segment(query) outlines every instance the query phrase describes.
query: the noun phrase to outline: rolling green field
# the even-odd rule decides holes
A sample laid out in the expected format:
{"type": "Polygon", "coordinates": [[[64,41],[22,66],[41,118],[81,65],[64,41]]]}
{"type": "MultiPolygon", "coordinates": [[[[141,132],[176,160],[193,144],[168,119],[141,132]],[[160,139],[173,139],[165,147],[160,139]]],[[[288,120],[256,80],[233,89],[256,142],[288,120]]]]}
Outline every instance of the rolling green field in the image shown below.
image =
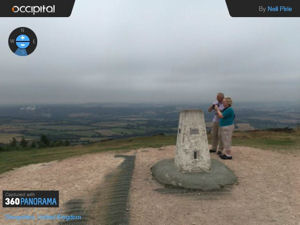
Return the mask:
{"type": "MultiPolygon", "coordinates": [[[[205,119],[208,130],[211,128],[211,122],[214,114],[207,111],[210,103],[203,103],[190,105],[182,104],[174,105],[152,104],[92,104],[62,105],[16,105],[0,106],[0,145],[8,143],[13,137],[18,138],[24,138],[29,141],[38,141],[41,135],[46,135],[52,142],[67,141],[73,145],[93,143],[103,140],[125,138],[149,136],[160,134],[173,135],[177,133],[179,112],[185,109],[202,109],[205,115],[205,119]]],[[[267,104],[249,103],[245,105],[241,103],[235,104],[234,108],[237,116],[235,122],[236,126],[236,130],[242,131],[272,128],[295,128],[300,125],[300,110],[298,102],[287,104],[286,102],[282,104],[275,103],[267,106],[267,104]]]]}
{"type": "Polygon", "coordinates": [[[298,128],[291,132],[279,131],[271,131],[259,130],[243,132],[235,132],[233,136],[233,145],[242,146],[246,146],[270,150],[275,150],[281,152],[300,152],[300,129],[298,128]]]}
{"type": "MultiPolygon", "coordinates": [[[[48,148],[36,149],[20,150],[0,151],[0,174],[15,168],[35,163],[47,162],[55,160],[61,160],[69,157],[106,151],[116,151],[116,152],[149,147],[157,148],[163,146],[172,145],[176,144],[176,135],[157,135],[155,136],[130,138],[113,140],[95,143],[94,144],[65,147],[48,148]]],[[[259,131],[237,132],[234,133],[233,141],[233,145],[238,146],[246,146],[278,151],[283,153],[287,152],[298,153],[300,152],[300,130],[298,129],[292,132],[276,131],[259,131]]]]}

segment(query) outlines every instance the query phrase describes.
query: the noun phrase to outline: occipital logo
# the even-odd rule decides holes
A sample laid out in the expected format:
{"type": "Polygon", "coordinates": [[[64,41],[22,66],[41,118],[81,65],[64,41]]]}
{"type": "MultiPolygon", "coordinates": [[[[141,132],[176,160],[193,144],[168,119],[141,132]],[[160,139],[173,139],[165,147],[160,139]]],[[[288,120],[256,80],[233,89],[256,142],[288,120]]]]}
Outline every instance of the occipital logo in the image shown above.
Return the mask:
{"type": "Polygon", "coordinates": [[[47,6],[44,5],[40,6],[27,6],[23,5],[21,6],[13,6],[11,9],[12,13],[33,14],[32,15],[38,14],[45,13],[51,14],[56,12],[55,5],[51,5],[47,6]]]}

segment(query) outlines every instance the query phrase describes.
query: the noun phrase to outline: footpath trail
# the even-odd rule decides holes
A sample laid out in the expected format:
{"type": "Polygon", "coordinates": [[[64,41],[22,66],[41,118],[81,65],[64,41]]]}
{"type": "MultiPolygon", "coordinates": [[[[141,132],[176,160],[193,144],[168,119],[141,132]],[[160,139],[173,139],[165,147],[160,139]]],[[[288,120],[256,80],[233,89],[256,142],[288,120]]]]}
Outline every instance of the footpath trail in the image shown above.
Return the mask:
{"type": "MultiPolygon", "coordinates": [[[[175,146],[170,146],[157,149],[146,149],[137,151],[135,167],[131,189],[130,198],[131,212],[131,225],[203,225],[300,225],[300,154],[287,154],[247,147],[233,147],[233,160],[223,161],[227,166],[233,170],[238,177],[238,183],[231,188],[223,191],[214,193],[192,192],[187,193],[180,191],[165,188],[154,180],[151,175],[150,169],[153,164],[162,159],[174,157],[175,146]]],[[[218,159],[215,154],[211,157],[218,159]]]]}
{"type": "MultiPolygon", "coordinates": [[[[72,215],[81,215],[83,220],[66,224],[94,224],[99,215],[94,212],[95,207],[91,207],[95,204],[95,197],[101,188],[105,187],[106,176],[117,170],[118,167],[122,165],[125,157],[115,157],[116,152],[109,152],[105,152],[74,157],[60,161],[54,161],[47,163],[43,163],[30,165],[13,170],[0,175],[0,190],[59,190],[60,198],[59,200],[60,208],[0,208],[0,224],[11,225],[24,225],[65,224],[57,220],[21,220],[23,221],[5,219],[5,215],[10,215],[17,216],[28,215],[37,217],[39,215],[55,215],[59,214],[72,215]]],[[[0,199],[2,203],[2,193],[0,199]]]]}
{"type": "MultiPolygon", "coordinates": [[[[174,158],[175,146],[169,146],[160,148],[147,148],[125,152],[106,152],[84,155],[63,160],[31,165],[16,169],[0,175],[0,190],[60,190],[60,208],[0,208],[0,224],[11,225],[48,225],[56,224],[63,225],[67,224],[102,225],[127,225],[246,225],[300,225],[300,154],[290,153],[281,153],[247,147],[233,147],[234,160],[230,161],[222,161],[238,175],[238,184],[219,192],[206,193],[202,192],[187,192],[182,190],[165,188],[153,179],[150,170],[151,166],[161,159],[174,158]],[[61,221],[29,221],[4,220],[6,214],[15,215],[48,215],[65,214],[82,215],[82,221],[65,223],[61,221]]],[[[218,159],[214,153],[212,157],[218,159]]],[[[2,193],[0,199],[2,203],[2,193]]]]}

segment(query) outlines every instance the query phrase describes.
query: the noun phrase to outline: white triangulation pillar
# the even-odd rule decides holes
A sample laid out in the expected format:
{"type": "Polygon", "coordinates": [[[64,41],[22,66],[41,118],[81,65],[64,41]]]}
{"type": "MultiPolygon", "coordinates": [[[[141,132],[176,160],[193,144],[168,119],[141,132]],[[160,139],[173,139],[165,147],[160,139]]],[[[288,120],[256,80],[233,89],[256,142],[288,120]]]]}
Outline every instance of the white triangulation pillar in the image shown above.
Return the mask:
{"type": "Polygon", "coordinates": [[[175,163],[178,168],[183,172],[203,172],[201,171],[209,172],[211,164],[210,155],[208,147],[206,128],[204,117],[204,113],[200,110],[186,110],[181,112],[180,113],[179,124],[177,138],[175,159],[175,163]]]}

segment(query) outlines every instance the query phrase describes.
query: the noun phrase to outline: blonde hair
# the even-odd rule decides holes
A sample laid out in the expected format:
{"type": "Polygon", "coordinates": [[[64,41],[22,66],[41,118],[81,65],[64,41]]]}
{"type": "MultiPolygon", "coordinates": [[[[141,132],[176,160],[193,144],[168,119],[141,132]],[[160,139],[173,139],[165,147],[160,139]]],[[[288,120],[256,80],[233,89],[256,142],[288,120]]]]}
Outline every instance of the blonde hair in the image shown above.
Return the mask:
{"type": "Polygon", "coordinates": [[[232,106],[233,103],[231,97],[227,97],[227,95],[224,99],[228,104],[228,105],[232,106]]]}

